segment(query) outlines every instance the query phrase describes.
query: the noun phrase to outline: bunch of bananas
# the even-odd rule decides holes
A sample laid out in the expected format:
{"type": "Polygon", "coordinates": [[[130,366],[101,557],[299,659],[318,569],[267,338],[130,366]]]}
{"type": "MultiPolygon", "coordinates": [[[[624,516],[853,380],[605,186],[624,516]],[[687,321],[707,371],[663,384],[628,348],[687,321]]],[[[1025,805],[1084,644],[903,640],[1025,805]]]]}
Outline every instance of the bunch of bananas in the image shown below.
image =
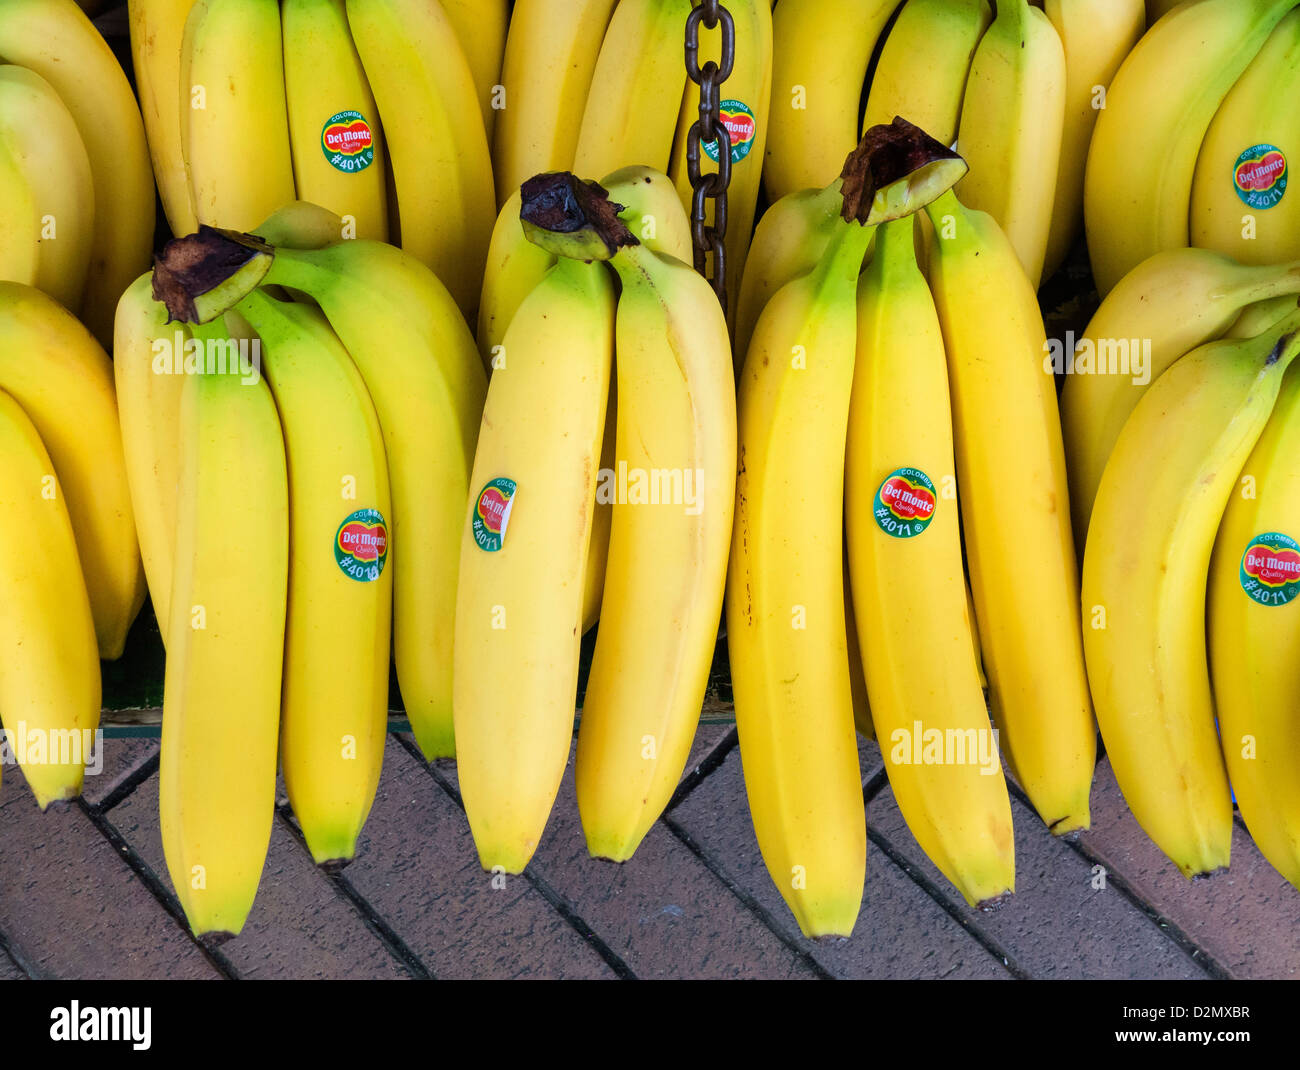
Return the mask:
{"type": "Polygon", "coordinates": [[[1033,287],[1006,237],[989,215],[964,207],[952,189],[966,172],[965,162],[900,118],[889,127],[872,127],[832,188],[779,201],[755,239],[744,294],[762,305],[751,332],[738,390],[740,470],[727,602],[727,624],[742,760],[759,844],[774,880],[807,935],[848,935],[861,903],[866,838],[855,738],[854,662],[861,659],[870,714],[903,815],[929,856],[972,905],[993,902],[1015,887],[1010,802],[982,691],[977,646],[982,645],[993,714],[1012,771],[1053,833],[1088,827],[1095,735],[1084,666],[1074,546],[1066,513],[1066,473],[1053,379],[1043,366],[1044,329],[1033,287]],[[892,139],[913,148],[903,159],[925,161],[863,201],[863,160],[892,139]],[[973,592],[973,615],[962,560],[962,532],[973,592]],[[930,226],[913,217],[923,207],[930,226]]]}
{"type": "Polygon", "coordinates": [[[7,740],[40,807],[79,796],[101,704],[100,658],[118,658],[146,593],[136,540],[110,361],[102,348],[75,317],[45,293],[20,283],[0,282],[0,714],[7,740]]]}
{"type": "Polygon", "coordinates": [[[1300,84],[1300,12],[1296,0],[1198,0],[1174,6],[1154,24],[1116,73],[1097,123],[1087,168],[1085,196],[1088,244],[1095,279],[1103,295],[1152,254],[1191,245],[1219,251],[1243,263],[1263,265],[1300,256],[1300,196],[1286,196],[1290,163],[1300,152],[1300,112],[1294,103],[1300,84]]]}
{"type": "Polygon", "coordinates": [[[1300,624],[1288,606],[1300,595],[1297,497],[1300,375],[1286,369],[1300,349],[1300,263],[1250,267],[1208,250],[1188,248],[1153,255],[1109,293],[1076,347],[1062,402],[1075,528],[1084,553],[1082,602],[1088,671],[1103,739],[1123,795],[1146,832],[1188,876],[1210,873],[1229,864],[1233,788],[1243,816],[1265,856],[1292,882],[1300,884],[1300,742],[1294,712],[1300,689],[1296,655],[1300,624]]]}
{"type": "MultiPolygon", "coordinates": [[[[694,0],[518,0],[511,19],[502,74],[503,109],[496,127],[494,151],[497,196],[513,218],[519,213],[509,202],[524,181],[537,173],[571,171],[581,175],[603,175],[625,166],[640,165],[668,175],[688,211],[694,194],[689,180],[687,134],[700,112],[700,87],[688,78],[683,63],[684,33],[694,0]]],[[[772,79],[773,38],[771,0],[730,0],[726,5],[734,31],[734,65],[722,85],[721,118],[730,140],[731,178],[725,242],[730,275],[739,279],[753,229],[766,146],[772,79]]],[[[723,28],[699,28],[698,66],[722,62],[723,28]]],[[[700,166],[703,174],[717,173],[719,149],[715,141],[701,145],[700,166]]]]}
{"type": "Polygon", "coordinates": [[[775,47],[771,126],[765,165],[766,190],[772,202],[805,189],[826,187],[855,143],[860,131],[902,115],[956,149],[971,165],[956,191],[966,206],[992,215],[1011,242],[1034,286],[1056,272],[1082,229],[1085,166],[1094,126],[1106,103],[1106,86],[1143,32],[1146,14],[1141,0],[1047,0],[1036,7],[1024,0],[988,0],[782,0],[775,9],[775,47]]]}
{"type": "Polygon", "coordinates": [[[506,29],[507,0],[129,0],[134,63],[155,171],[173,234],[190,234],[199,223],[248,231],[295,197],[320,205],[343,218],[342,236],[392,241],[435,270],[468,316],[472,315],[495,208],[489,138],[506,29]]]}
{"type": "Polygon", "coordinates": [[[74,0],[3,0],[0,4],[0,280],[38,287],[81,318],[104,346],[110,345],[115,304],[129,281],[147,266],[155,230],[154,190],[141,115],[127,78],[102,36],[74,0]]]}
{"type": "Polygon", "coordinates": [[[395,652],[399,684],[417,741],[430,758],[453,754],[451,655],[460,529],[486,383],[469,329],[450,294],[417,259],[391,246],[367,240],[335,241],[341,220],[315,205],[291,204],[256,229],[278,244],[209,228],[168,246],[153,274],[140,277],[124,296],[118,310],[115,365],[127,467],[148,580],[167,650],[160,791],[163,841],[170,874],[191,925],[200,936],[239,932],[252,904],[270,836],[278,758],[292,806],[316,862],[334,868],[351,860],[378,784],[387,729],[390,655],[395,652]]]}
{"type": "Polygon", "coordinates": [[[459,778],[465,806],[483,867],[516,874],[526,866],[541,838],[569,759],[580,636],[598,615],[601,621],[583,706],[576,761],[578,805],[591,854],[617,861],[629,859],[670,800],[686,763],[707,685],[721,609],[733,510],[736,461],[735,393],[726,320],[708,283],[679,258],[690,249],[689,228],[672,183],[664,174],[633,166],[608,177],[608,189],[562,171],[526,181],[498,230],[515,252],[501,259],[495,283],[501,340],[491,351],[492,368],[460,554],[454,676],[459,778]],[[616,355],[617,413],[611,399],[616,355]]]}

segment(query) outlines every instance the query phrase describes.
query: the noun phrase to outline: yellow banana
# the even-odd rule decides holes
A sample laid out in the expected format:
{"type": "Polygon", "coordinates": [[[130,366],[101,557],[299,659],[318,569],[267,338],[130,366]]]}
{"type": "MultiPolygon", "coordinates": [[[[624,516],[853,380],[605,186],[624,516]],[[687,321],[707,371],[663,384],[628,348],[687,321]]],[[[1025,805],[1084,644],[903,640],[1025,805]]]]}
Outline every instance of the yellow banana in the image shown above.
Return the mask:
{"type": "Polygon", "coordinates": [[[82,789],[85,759],[98,724],[101,700],[101,680],[90,608],[61,484],[35,426],[14,398],[0,391],[0,583],[0,709],[8,749],[14,754],[40,808],[79,796],[82,789]]]}
{"type": "Polygon", "coordinates": [[[686,80],[683,56],[686,24],[693,0],[621,0],[610,20],[595,68],[575,150],[573,172],[583,177],[605,174],[622,167],[640,164],[667,173],[686,80]]]}
{"type": "Polygon", "coordinates": [[[1061,39],[1044,13],[1024,0],[1002,0],[994,19],[975,52],[966,85],[956,149],[970,163],[970,171],[958,186],[958,194],[970,209],[986,212],[997,221],[1019,257],[1031,282],[1036,288],[1041,280],[1051,224],[1064,126],[1066,102],[1066,61],[1061,39]]]}
{"type": "Polygon", "coordinates": [[[285,0],[282,7],[285,88],[297,197],[336,212],[352,224],[342,237],[387,240],[388,232],[386,178],[387,162],[374,99],[351,37],[344,0],[285,0]]]}
{"type": "Polygon", "coordinates": [[[79,311],[91,257],[94,234],[94,197],[90,161],[73,118],[51,86],[40,75],[21,67],[0,64],[0,153],[7,153],[23,173],[32,196],[39,241],[34,284],[73,312],[79,311]]]}
{"type": "Polygon", "coordinates": [[[1105,102],[1105,93],[1121,63],[1140,39],[1146,26],[1143,0],[1045,0],[1044,11],[1056,29],[1064,47],[1066,76],[1064,123],[1052,220],[1042,276],[1045,280],[1055,274],[1083,229],[1084,180],[1088,151],[1098,115],[1105,102]]]}
{"type": "Polygon", "coordinates": [[[929,279],[942,325],[951,382],[959,495],[973,597],[993,713],[1011,769],[1046,824],[1058,835],[1088,826],[1090,788],[1095,759],[1095,731],[1084,668],[1075,553],[1067,508],[1068,491],[1054,380],[1044,369],[1045,333],[1034,291],[1009,242],[989,215],[964,208],[955,195],[946,194],[927,208],[936,236],[930,251],[929,279]],[[1018,490],[1012,502],[1005,493],[1010,479],[1018,490]]]}
{"type": "Polygon", "coordinates": [[[709,284],[684,263],[638,243],[620,249],[611,261],[621,283],[617,322],[618,405],[614,469],[603,473],[600,500],[614,502],[599,629],[582,712],[575,769],[578,805],[590,854],[620,862],[629,859],[669,802],[685,768],[707,686],[721,616],[735,497],[736,447],[735,388],[725,316],[709,284]],[[663,570],[645,567],[651,559],[664,562],[663,570]]]}
{"type": "Polygon", "coordinates": [[[1214,540],[1236,479],[1270,416],[1285,370],[1300,349],[1299,312],[1260,338],[1209,343],[1178,361],[1141,400],[1120,435],[1099,487],[1083,563],[1082,604],[1088,671],[1101,732],[1116,780],[1140,826],[1189,878],[1228,866],[1232,831],[1232,804],[1216,731],[1207,658],[1205,613],[1207,580],[1214,540]]]}
{"type": "Polygon", "coordinates": [[[280,207],[296,198],[286,102],[280,9],[276,0],[196,0],[186,23],[180,83],[182,142],[198,222],[236,230],[249,230],[280,207]]]}
{"type": "Polygon", "coordinates": [[[275,212],[257,228],[256,234],[272,246],[303,250],[318,250],[342,240],[347,227],[340,216],[315,204],[303,201],[294,201],[287,204],[275,212]]]}
{"type": "Polygon", "coordinates": [[[37,281],[40,235],[35,192],[30,186],[23,168],[7,151],[0,147],[0,204],[4,204],[4,210],[0,212],[0,281],[12,282],[34,287],[37,281]]]}
{"type": "Polygon", "coordinates": [[[849,936],[861,905],[866,845],[846,632],[843,551],[844,446],[854,362],[857,280],[872,232],[864,226],[840,222],[817,268],[780,288],[758,321],[739,389],[739,474],[726,615],[737,723],[748,798],[759,845],[772,878],[806,936],[849,936]]]}
{"type": "Polygon", "coordinates": [[[197,218],[181,143],[181,119],[182,95],[188,97],[188,87],[181,86],[181,56],[186,22],[194,0],[128,0],[130,35],[135,79],[154,172],[165,213],[174,235],[187,235],[197,230],[197,218]]]}
{"type": "MultiPolygon", "coordinates": [[[[284,445],[272,396],[263,381],[245,385],[238,375],[216,373],[185,376],[180,422],[175,569],[168,635],[159,789],[161,838],[171,881],[194,934],[215,939],[240,932],[253,903],[268,848],[275,805],[277,748],[285,628],[289,530],[288,491],[284,445]]],[[[231,339],[223,326],[194,327],[197,342],[226,350],[231,339]]]]}
{"type": "Polygon", "coordinates": [[[492,141],[496,111],[493,100],[501,77],[509,17],[508,0],[440,0],[441,5],[453,28],[474,80],[488,142],[492,141]]]}
{"type": "Polygon", "coordinates": [[[496,207],[489,147],[470,69],[460,49],[451,23],[439,4],[423,0],[348,0],[347,11],[352,32],[378,105],[395,187],[399,218],[389,222],[403,249],[430,267],[452,294],[466,317],[473,323],[496,207]]]}
{"type": "Polygon", "coordinates": [[[507,362],[494,373],[488,391],[461,545],[455,645],[454,702],[459,780],[466,811],[483,867],[521,873],[537,847],[567,765],[573,729],[585,570],[613,354],[615,294],[604,267],[565,259],[526,297],[506,334],[507,362]]]}
{"type": "Polygon", "coordinates": [[[1300,193],[1287,194],[1291,165],[1300,161],[1300,112],[1294,104],[1300,92],[1300,10],[1294,10],[1279,22],[1271,36],[1223,101],[1208,130],[1198,158],[1191,194],[1191,242],[1197,246],[1214,249],[1247,264],[1270,264],[1300,256],[1300,193]]]}
{"type": "Polygon", "coordinates": [[[1116,439],[1146,390],[1177,360],[1191,350],[1224,334],[1246,306],[1277,296],[1300,293],[1300,262],[1264,268],[1244,267],[1213,251],[1185,248],[1156,254],[1128,274],[1106,297],[1081,338],[1074,345],[1073,363],[1065,364],[1066,378],[1061,400],[1061,415],[1070,482],[1073,523],[1077,545],[1082,550],[1098,485],[1116,439]]]}
{"type": "Polygon", "coordinates": [[[822,188],[835,178],[858,141],[859,106],[872,54],[900,0],[782,0],[773,13],[773,66],[770,122],[764,169],[765,188],[770,202],[811,187],[822,188]]]}
{"type": "Polygon", "coordinates": [[[101,657],[111,660],[121,655],[131,625],[143,604],[145,585],[132,512],[111,364],[106,354],[81,323],[41,291],[11,283],[0,283],[0,388],[13,396],[34,422],[55,465],[73,527],[90,600],[101,657]]]}
{"type": "Polygon", "coordinates": [[[496,121],[494,153],[497,198],[503,205],[529,177],[546,172],[572,170],[582,120],[601,45],[617,0],[516,0],[510,22],[501,76],[506,103],[496,121]]]}
{"type": "Polygon", "coordinates": [[[944,144],[951,145],[956,139],[967,79],[976,48],[994,16],[988,0],[906,0],[885,40],[869,89],[863,128],[889,123],[899,114],[944,144]]]}
{"type": "Polygon", "coordinates": [[[1272,416],[1246,464],[1223,517],[1211,561],[1208,591],[1208,625],[1210,664],[1222,749],[1237,805],[1261,853],[1294,885],[1300,888],[1300,723],[1295,715],[1300,698],[1300,560],[1300,379],[1294,368],[1286,375],[1272,416]]]}
{"type": "Polygon", "coordinates": [[[1133,268],[1156,252],[1189,246],[1189,207],[1197,158],[1217,109],[1281,19],[1297,0],[1201,0],[1178,7],[1147,31],[1117,72],[1107,93],[1107,106],[1097,118],[1085,176],[1085,220],[1093,273],[1103,297],[1133,268]]]}
{"type": "Polygon", "coordinates": [[[849,565],[871,712],[891,786],[906,821],[924,851],[973,906],[993,901],[1014,890],[1014,848],[1010,802],[980,682],[966,610],[966,592],[957,508],[939,489],[956,475],[943,337],[931,294],[916,262],[911,217],[881,227],[873,259],[859,284],[857,359],[848,429],[845,484],[849,565]]]}
{"type": "Polygon", "coordinates": [[[255,290],[236,309],[258,335],[263,368],[276,404],[283,432],[289,480],[290,555],[280,751],[287,794],[315,862],[334,869],[350,861],[377,789],[386,741],[393,574],[388,568],[391,503],[383,437],[373,405],[358,370],[320,311],[305,305],[281,302],[255,290]],[[328,439],[321,440],[320,427],[330,428],[328,439]]]}
{"type": "Polygon", "coordinates": [[[104,346],[111,343],[117,300],[134,278],[148,267],[155,222],[154,186],[143,123],[131,87],[105,39],[79,8],[69,0],[8,0],[0,5],[0,60],[26,67],[43,77],[55,90],[74,119],[89,158],[94,179],[94,233],[91,262],[79,315],[104,346]]]}
{"type": "MultiPolygon", "coordinates": [[[[728,317],[734,316],[739,286],[752,235],[766,148],[772,80],[772,13],[770,0],[732,0],[727,6],[733,20],[735,47],[733,71],[721,85],[720,116],[729,140],[732,167],[728,197],[724,279],[728,294],[728,317]]],[[[688,132],[699,116],[700,86],[688,80],[673,150],[672,175],[686,213],[690,213],[694,196],[687,159],[688,132]]],[[[721,62],[721,26],[709,31],[701,22],[698,63],[721,62]]],[[[701,143],[700,168],[702,174],[718,173],[718,140],[701,143]]],[[[706,223],[714,224],[713,200],[706,200],[706,223]]]]}
{"type": "Polygon", "coordinates": [[[1246,307],[1223,337],[1234,339],[1241,339],[1254,337],[1268,330],[1295,310],[1299,303],[1295,294],[1288,294],[1255,303],[1246,307]]]}

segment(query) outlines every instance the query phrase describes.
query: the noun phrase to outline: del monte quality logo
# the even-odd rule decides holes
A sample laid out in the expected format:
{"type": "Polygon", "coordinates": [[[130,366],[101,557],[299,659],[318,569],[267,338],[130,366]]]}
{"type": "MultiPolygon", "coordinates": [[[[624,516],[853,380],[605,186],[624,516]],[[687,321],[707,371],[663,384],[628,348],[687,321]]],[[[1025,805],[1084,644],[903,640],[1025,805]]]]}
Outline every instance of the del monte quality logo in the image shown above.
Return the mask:
{"type": "Polygon", "coordinates": [[[1290,603],[1300,596],[1300,546],[1295,539],[1280,533],[1264,533],[1252,539],[1243,556],[1240,569],[1240,581],[1244,591],[1253,600],[1264,606],[1282,606],[1290,603]]]}
{"type": "Polygon", "coordinates": [[[1270,144],[1259,144],[1245,150],[1238,158],[1234,166],[1234,185],[1239,198],[1247,205],[1258,210],[1266,210],[1276,206],[1282,199],[1286,191],[1289,175],[1288,161],[1282,149],[1270,144]]]}
{"type": "Polygon", "coordinates": [[[345,173],[356,173],[366,169],[374,162],[374,139],[372,127],[360,112],[353,110],[346,110],[337,113],[329,118],[322,129],[321,146],[326,159],[335,169],[345,173]]]}
{"type": "Polygon", "coordinates": [[[924,472],[911,468],[902,468],[891,473],[879,487],[873,505],[873,514],[877,524],[887,534],[896,538],[912,538],[924,532],[933,519],[937,505],[937,496],[934,484],[924,472]]]}
{"type": "MultiPolygon", "coordinates": [[[[746,158],[753,149],[756,135],[756,121],[753,111],[744,103],[738,100],[723,100],[720,104],[720,116],[722,124],[728,133],[731,145],[731,160],[733,164],[738,163],[746,158]]],[[[717,164],[719,157],[719,148],[716,140],[702,144],[703,153],[713,162],[717,164]]]]}
{"type": "Polygon", "coordinates": [[[344,574],[359,582],[373,582],[379,578],[387,561],[389,542],[387,525],[381,513],[373,509],[363,509],[350,514],[340,526],[335,538],[334,551],[336,562],[344,574]]]}
{"type": "Polygon", "coordinates": [[[517,490],[516,482],[507,478],[497,478],[490,481],[482,490],[476,501],[472,524],[472,533],[477,545],[486,552],[498,552],[503,546],[517,490]]]}

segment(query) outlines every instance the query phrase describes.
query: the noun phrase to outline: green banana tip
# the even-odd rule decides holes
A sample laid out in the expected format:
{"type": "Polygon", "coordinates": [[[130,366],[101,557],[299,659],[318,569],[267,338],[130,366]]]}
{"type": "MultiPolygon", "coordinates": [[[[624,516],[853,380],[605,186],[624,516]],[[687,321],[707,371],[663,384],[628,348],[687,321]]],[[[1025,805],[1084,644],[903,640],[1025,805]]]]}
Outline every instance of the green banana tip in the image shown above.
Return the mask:
{"type": "Polygon", "coordinates": [[[610,200],[608,191],[597,182],[585,182],[569,171],[538,174],[524,183],[521,188],[520,220],[526,235],[531,242],[557,255],[584,260],[610,260],[621,247],[638,245],[638,240],[618,216],[626,207],[610,200]]]}
{"type": "Polygon", "coordinates": [[[847,158],[841,177],[843,200],[842,217],[845,222],[857,222],[861,225],[875,225],[913,214],[952,188],[970,168],[962,157],[901,116],[896,116],[891,123],[874,126],[865,131],[859,144],[847,158]]]}
{"type": "Polygon", "coordinates": [[[170,241],[155,258],[152,282],[153,297],[168,309],[168,322],[206,323],[225,312],[256,286],[269,270],[275,248],[257,236],[201,225],[196,233],[170,241]]]}

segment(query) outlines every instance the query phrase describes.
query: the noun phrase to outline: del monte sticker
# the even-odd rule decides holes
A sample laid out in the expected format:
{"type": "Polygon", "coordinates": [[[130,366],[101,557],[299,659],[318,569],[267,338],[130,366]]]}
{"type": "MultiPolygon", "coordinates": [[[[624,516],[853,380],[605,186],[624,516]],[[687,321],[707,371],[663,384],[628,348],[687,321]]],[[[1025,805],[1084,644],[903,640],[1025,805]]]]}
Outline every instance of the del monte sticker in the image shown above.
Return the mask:
{"type": "Polygon", "coordinates": [[[472,523],[472,531],[476,544],[486,552],[498,552],[503,546],[517,490],[516,482],[507,478],[495,478],[485,486],[476,500],[472,523]]]}
{"type": "MultiPolygon", "coordinates": [[[[753,149],[757,128],[754,113],[746,104],[738,100],[723,100],[720,104],[720,116],[723,127],[727,130],[731,145],[731,160],[733,164],[738,163],[745,159],[753,149]]],[[[716,140],[701,144],[703,152],[712,162],[717,163],[719,158],[719,148],[716,140]]]]}
{"type": "Polygon", "coordinates": [[[873,515],[880,529],[894,538],[912,538],[923,533],[930,524],[937,508],[937,497],[934,484],[924,472],[911,468],[902,468],[891,473],[883,482],[878,490],[873,503],[873,515]]]}
{"type": "Polygon", "coordinates": [[[1282,149],[1270,144],[1258,144],[1247,149],[1238,158],[1234,166],[1233,180],[1235,189],[1240,199],[1250,207],[1259,210],[1266,210],[1276,206],[1282,199],[1286,191],[1289,175],[1288,161],[1282,149]]]}
{"type": "Polygon", "coordinates": [[[356,173],[366,169],[374,162],[374,142],[373,131],[369,123],[359,111],[345,110],[335,114],[326,121],[321,133],[321,147],[327,161],[336,169],[345,173],[356,173]]]}
{"type": "Polygon", "coordinates": [[[1251,540],[1243,556],[1240,568],[1240,581],[1243,589],[1250,598],[1262,605],[1271,607],[1287,605],[1300,596],[1300,546],[1295,539],[1280,533],[1264,533],[1251,540]]]}
{"type": "Polygon", "coordinates": [[[382,513],[374,509],[363,509],[350,514],[340,526],[335,538],[334,551],[336,562],[345,575],[360,582],[372,582],[378,579],[385,567],[389,546],[388,530],[382,513]]]}

